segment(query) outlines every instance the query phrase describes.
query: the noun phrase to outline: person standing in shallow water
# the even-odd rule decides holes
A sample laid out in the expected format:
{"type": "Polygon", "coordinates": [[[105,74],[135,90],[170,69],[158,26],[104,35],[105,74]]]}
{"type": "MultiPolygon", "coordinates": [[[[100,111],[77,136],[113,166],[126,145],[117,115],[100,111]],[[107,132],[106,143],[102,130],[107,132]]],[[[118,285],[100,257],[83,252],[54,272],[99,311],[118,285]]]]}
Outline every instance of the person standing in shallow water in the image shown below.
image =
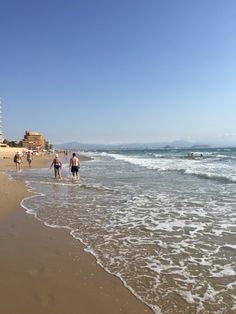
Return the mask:
{"type": "Polygon", "coordinates": [[[53,159],[52,163],[50,167],[51,170],[52,166],[54,166],[54,172],[55,178],[61,178],[61,171],[62,163],[60,159],[59,160],[59,156],[60,155],[56,154],[54,159],[53,159]]]}
{"type": "Polygon", "coordinates": [[[14,157],[14,162],[16,166],[16,171],[21,171],[21,163],[23,163],[22,157],[21,156],[19,152],[17,152],[14,157]]]}
{"type": "Polygon", "coordinates": [[[27,161],[29,165],[29,167],[31,167],[32,159],[33,159],[33,155],[31,151],[28,151],[27,154],[27,161]]]}
{"type": "Polygon", "coordinates": [[[80,161],[78,157],[77,157],[75,152],[74,154],[73,152],[72,157],[70,160],[70,164],[71,170],[73,177],[74,178],[79,179],[79,175],[80,161]]]}

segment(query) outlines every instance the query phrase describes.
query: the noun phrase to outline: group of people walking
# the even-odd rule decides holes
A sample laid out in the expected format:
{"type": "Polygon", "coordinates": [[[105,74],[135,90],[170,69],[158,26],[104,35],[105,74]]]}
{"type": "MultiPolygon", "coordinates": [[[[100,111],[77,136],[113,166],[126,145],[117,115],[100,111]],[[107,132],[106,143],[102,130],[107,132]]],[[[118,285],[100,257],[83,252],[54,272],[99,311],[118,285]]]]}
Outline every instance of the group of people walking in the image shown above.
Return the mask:
{"type": "MultiPolygon", "coordinates": [[[[78,179],[79,179],[79,175],[80,161],[78,157],[77,158],[76,153],[73,153],[71,158],[70,161],[70,167],[73,178],[78,179]]],[[[56,154],[55,157],[52,162],[50,168],[54,167],[54,172],[55,178],[61,178],[61,173],[62,163],[60,159],[58,154],[56,154]]]]}
{"type": "MultiPolygon", "coordinates": [[[[72,175],[74,179],[79,179],[79,175],[80,161],[76,154],[77,153],[73,153],[71,158],[70,161],[70,167],[72,175]]],[[[58,154],[56,154],[54,160],[53,158],[52,162],[50,166],[50,170],[53,166],[54,169],[54,172],[55,178],[61,178],[61,173],[62,163],[60,159],[58,154]]],[[[23,162],[23,160],[21,154],[18,152],[17,152],[14,157],[14,162],[16,166],[16,171],[21,171],[21,166],[23,162]]],[[[30,151],[26,153],[26,158],[29,165],[30,168],[33,159],[33,155],[30,151]]]]}
{"type": "MultiPolygon", "coordinates": [[[[14,162],[16,167],[16,171],[21,171],[21,166],[23,162],[23,160],[21,154],[18,152],[17,152],[14,157],[14,162]]],[[[31,167],[31,165],[33,158],[33,153],[30,151],[29,150],[26,154],[26,159],[28,163],[29,167],[31,167]]]]}

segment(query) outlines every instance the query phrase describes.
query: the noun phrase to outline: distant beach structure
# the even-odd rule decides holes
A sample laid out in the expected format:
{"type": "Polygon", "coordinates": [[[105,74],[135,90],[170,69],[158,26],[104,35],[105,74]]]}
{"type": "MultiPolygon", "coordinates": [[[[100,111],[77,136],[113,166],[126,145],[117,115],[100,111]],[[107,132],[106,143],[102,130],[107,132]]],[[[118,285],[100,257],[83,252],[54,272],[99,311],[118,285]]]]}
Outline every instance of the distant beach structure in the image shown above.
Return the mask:
{"type": "Polygon", "coordinates": [[[29,149],[34,150],[41,150],[45,149],[46,143],[46,141],[43,135],[38,132],[26,131],[24,137],[23,141],[23,146],[29,149]]]}

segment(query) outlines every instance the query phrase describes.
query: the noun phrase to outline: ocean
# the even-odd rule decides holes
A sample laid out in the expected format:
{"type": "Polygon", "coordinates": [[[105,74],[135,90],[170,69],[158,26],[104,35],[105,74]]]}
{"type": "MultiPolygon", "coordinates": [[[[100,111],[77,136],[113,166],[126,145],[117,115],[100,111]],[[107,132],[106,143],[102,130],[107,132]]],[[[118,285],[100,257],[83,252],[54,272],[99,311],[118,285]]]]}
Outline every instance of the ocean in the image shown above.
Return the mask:
{"type": "Polygon", "coordinates": [[[95,256],[98,264],[110,273],[120,278],[126,287],[141,300],[152,308],[154,313],[221,313],[236,313],[236,148],[195,150],[181,149],[92,152],[86,153],[94,159],[81,162],[81,181],[72,180],[67,159],[62,170],[62,180],[54,180],[53,173],[46,169],[32,169],[23,171],[20,176],[26,183],[29,189],[38,195],[23,200],[22,205],[28,214],[32,214],[48,226],[58,228],[67,228],[70,235],[85,244],[85,250],[95,256]]]}

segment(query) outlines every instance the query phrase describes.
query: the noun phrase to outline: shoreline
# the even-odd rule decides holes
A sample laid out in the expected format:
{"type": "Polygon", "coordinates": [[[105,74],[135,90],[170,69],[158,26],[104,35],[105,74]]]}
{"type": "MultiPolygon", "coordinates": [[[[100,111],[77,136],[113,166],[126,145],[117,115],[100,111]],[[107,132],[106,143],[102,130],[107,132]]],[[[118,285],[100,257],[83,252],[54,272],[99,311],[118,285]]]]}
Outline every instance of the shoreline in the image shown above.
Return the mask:
{"type": "MultiPolygon", "coordinates": [[[[0,277],[1,283],[0,287],[1,301],[0,308],[4,314],[25,314],[29,313],[42,314],[74,314],[78,313],[85,314],[114,314],[118,313],[135,314],[153,313],[151,309],[143,303],[128,290],[119,278],[107,272],[97,264],[95,257],[84,251],[84,245],[79,241],[73,238],[67,230],[59,228],[50,228],[32,215],[27,214],[20,204],[23,199],[34,195],[27,188],[24,182],[18,182],[8,179],[4,172],[10,168],[14,169],[13,159],[4,159],[0,158],[0,191],[2,207],[0,214],[0,250],[1,256],[0,265],[1,273],[0,277]],[[14,295],[14,302],[11,301],[14,295]]],[[[33,167],[40,167],[47,166],[52,156],[37,157],[33,162],[33,167]]]]}

